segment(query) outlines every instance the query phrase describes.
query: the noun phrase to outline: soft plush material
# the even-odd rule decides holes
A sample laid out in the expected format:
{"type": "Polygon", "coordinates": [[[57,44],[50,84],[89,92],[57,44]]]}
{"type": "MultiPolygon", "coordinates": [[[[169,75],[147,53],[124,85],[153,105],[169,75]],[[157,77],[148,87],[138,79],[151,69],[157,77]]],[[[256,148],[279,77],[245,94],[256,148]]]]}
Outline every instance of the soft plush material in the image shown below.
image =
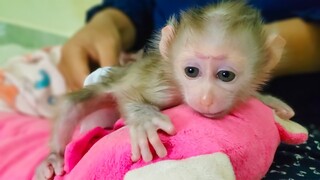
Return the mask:
{"type": "Polygon", "coordinates": [[[56,66],[60,57],[60,47],[54,47],[50,48],[45,48],[26,55],[21,55],[10,58],[6,62],[0,69],[0,112],[17,112],[28,115],[49,118],[53,116],[53,107],[54,97],[60,95],[64,94],[67,90],[62,74],[58,70],[56,66]]]}
{"type": "Polygon", "coordinates": [[[231,113],[222,119],[216,120],[203,117],[189,108],[188,106],[183,105],[164,111],[172,120],[178,133],[172,137],[161,133],[161,138],[165,145],[168,151],[168,156],[161,159],[155,156],[154,160],[150,163],[145,163],[141,161],[133,163],[130,158],[131,153],[130,148],[130,140],[128,130],[123,124],[121,120],[118,122],[113,130],[105,130],[101,128],[97,128],[70,143],[66,150],[65,167],[67,174],[62,177],[55,177],[58,179],[97,179],[116,180],[124,179],[128,180],[139,179],[216,179],[261,179],[266,173],[272,162],[277,147],[281,141],[291,144],[299,144],[305,142],[308,136],[307,130],[301,126],[289,120],[283,120],[274,115],[273,111],[256,99],[252,99],[245,104],[243,104],[231,113]]]}
{"type": "MultiPolygon", "coordinates": [[[[252,99],[221,120],[213,120],[202,117],[184,105],[169,109],[164,112],[169,115],[175,125],[178,132],[175,136],[168,136],[164,134],[160,135],[169,152],[168,157],[161,159],[156,158],[150,163],[146,164],[142,162],[132,163],[130,159],[130,143],[128,129],[123,126],[123,121],[119,121],[113,129],[107,130],[98,127],[81,136],[76,136],[74,141],[70,143],[66,151],[65,164],[66,175],[62,177],[56,177],[56,179],[103,179],[110,180],[125,179],[129,180],[136,179],[172,179],[176,180],[183,179],[250,179],[261,179],[268,169],[271,163],[276,149],[281,141],[291,144],[298,144],[304,142],[307,137],[307,131],[299,125],[291,121],[283,120],[273,116],[273,112],[259,101],[252,99]]],[[[65,92],[63,81],[54,69],[55,62],[50,60],[58,59],[59,53],[59,47],[33,53],[29,55],[12,58],[6,66],[0,69],[0,179],[32,179],[36,167],[49,152],[47,145],[51,131],[49,121],[35,116],[50,117],[51,108],[48,104],[48,97],[65,92]],[[48,80],[43,70],[49,73],[50,80],[48,80]]],[[[98,80],[91,77],[89,83],[98,80]]]]}
{"type": "Polygon", "coordinates": [[[49,152],[48,144],[50,132],[50,125],[48,120],[19,114],[15,113],[7,113],[1,112],[0,115],[0,179],[3,180],[25,180],[32,179],[35,169],[42,160],[46,157],[49,152]]]}

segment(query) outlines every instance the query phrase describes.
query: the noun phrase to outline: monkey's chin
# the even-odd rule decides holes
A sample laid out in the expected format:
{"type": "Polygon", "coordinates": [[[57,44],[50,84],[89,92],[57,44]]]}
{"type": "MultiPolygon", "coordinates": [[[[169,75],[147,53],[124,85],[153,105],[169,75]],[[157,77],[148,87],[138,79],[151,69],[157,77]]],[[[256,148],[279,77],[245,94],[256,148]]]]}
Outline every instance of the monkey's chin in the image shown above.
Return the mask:
{"type": "Polygon", "coordinates": [[[212,113],[201,113],[202,115],[208,118],[219,118],[223,117],[226,113],[225,111],[218,111],[220,112],[212,113]]]}
{"type": "Polygon", "coordinates": [[[220,111],[212,112],[212,110],[211,108],[211,112],[206,109],[202,109],[201,107],[191,104],[187,103],[194,111],[205,117],[213,119],[217,119],[221,118],[227,114],[228,112],[227,108],[223,109],[222,107],[222,111],[220,108],[220,111]]]}

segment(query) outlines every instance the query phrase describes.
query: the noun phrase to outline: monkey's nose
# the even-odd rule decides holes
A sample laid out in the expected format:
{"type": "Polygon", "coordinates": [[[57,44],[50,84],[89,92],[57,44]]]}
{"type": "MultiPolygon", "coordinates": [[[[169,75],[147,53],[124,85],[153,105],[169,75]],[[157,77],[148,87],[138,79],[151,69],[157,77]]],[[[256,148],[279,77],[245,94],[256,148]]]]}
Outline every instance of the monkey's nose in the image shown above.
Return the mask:
{"type": "Polygon", "coordinates": [[[200,101],[201,105],[206,106],[204,107],[208,107],[212,105],[213,103],[213,96],[208,94],[207,94],[203,96],[202,97],[200,101]]]}

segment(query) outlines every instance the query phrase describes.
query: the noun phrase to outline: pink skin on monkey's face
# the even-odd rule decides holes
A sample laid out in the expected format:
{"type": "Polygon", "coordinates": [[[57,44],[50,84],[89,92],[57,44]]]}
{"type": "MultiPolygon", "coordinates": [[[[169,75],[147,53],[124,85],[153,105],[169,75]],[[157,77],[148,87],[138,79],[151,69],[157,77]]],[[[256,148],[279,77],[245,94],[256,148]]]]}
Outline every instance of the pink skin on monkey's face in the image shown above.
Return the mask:
{"type": "Polygon", "coordinates": [[[185,101],[189,106],[203,115],[211,118],[216,117],[220,117],[229,112],[236,99],[239,99],[237,92],[246,84],[248,79],[250,79],[250,69],[253,69],[246,63],[248,61],[241,51],[227,46],[214,47],[208,48],[210,46],[203,46],[207,48],[196,47],[196,48],[187,48],[176,57],[175,66],[177,69],[176,73],[184,95],[185,101]]]}

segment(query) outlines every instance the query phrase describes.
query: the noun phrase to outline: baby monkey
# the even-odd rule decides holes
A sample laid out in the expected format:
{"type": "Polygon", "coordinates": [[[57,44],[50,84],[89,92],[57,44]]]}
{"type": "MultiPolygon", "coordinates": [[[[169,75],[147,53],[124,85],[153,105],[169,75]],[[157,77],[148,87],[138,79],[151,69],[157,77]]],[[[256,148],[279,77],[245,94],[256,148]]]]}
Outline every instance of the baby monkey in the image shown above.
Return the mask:
{"type": "Polygon", "coordinates": [[[269,79],[271,71],[281,58],[285,42],[282,38],[275,34],[270,34],[264,30],[262,21],[259,12],[241,2],[226,2],[197,9],[191,9],[181,13],[179,21],[172,17],[161,32],[161,37],[154,41],[154,48],[135,62],[122,67],[114,67],[100,82],[85,87],[62,98],[56,118],[56,123],[51,142],[51,153],[38,168],[36,176],[39,179],[49,179],[53,176],[63,174],[63,158],[66,145],[70,142],[75,129],[86,116],[101,109],[106,109],[114,114],[105,120],[105,124],[94,124],[96,125],[111,126],[119,116],[123,116],[130,132],[132,152],[132,161],[138,161],[141,156],[144,161],[149,161],[153,158],[149,145],[154,149],[157,156],[162,157],[166,156],[167,152],[156,131],[161,130],[170,135],[175,134],[175,129],[169,118],[159,111],[182,103],[188,104],[193,110],[209,118],[220,118],[227,114],[238,104],[253,96],[259,97],[265,103],[274,109],[279,116],[285,119],[291,118],[294,114],[293,110],[283,102],[271,96],[263,96],[257,92],[264,83],[269,79]]]}

